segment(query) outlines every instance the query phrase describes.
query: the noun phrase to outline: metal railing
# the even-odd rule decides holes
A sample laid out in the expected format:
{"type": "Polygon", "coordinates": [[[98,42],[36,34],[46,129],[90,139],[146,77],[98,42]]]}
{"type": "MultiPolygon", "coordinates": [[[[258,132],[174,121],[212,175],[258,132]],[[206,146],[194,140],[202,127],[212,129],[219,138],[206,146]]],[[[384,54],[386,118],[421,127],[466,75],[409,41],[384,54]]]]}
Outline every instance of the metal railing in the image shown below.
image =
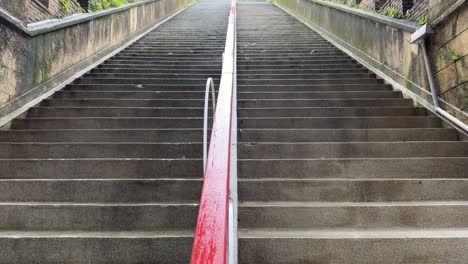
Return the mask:
{"type": "Polygon", "coordinates": [[[215,114],[216,104],[216,98],[214,82],[212,78],[211,77],[207,79],[205,93],[204,108],[204,112],[203,133],[203,170],[204,172],[206,168],[207,154],[207,145],[208,137],[207,139],[208,125],[208,115],[209,93],[211,89],[212,97],[212,102],[213,118],[215,114]]]}
{"type": "MultiPolygon", "coordinates": [[[[236,111],[233,107],[237,104],[234,102],[236,86],[236,0],[232,0],[226,37],[226,42],[223,57],[222,73],[218,91],[218,96],[214,113],[210,142],[204,168],[204,181],[200,201],[190,263],[195,264],[235,264],[237,260],[237,216],[237,192],[236,157],[236,147],[231,145],[236,142],[233,131],[236,127],[236,111]]],[[[208,105],[208,100],[205,100],[205,105],[208,105]]],[[[209,92],[204,95],[206,99],[209,92]]],[[[204,110],[207,114],[207,106],[204,110]]]]}
{"type": "Polygon", "coordinates": [[[433,34],[434,32],[431,25],[428,24],[424,25],[411,36],[411,43],[420,45],[423,53],[424,64],[429,84],[430,91],[433,103],[432,105],[435,112],[439,114],[448,120],[457,127],[462,129],[466,133],[468,133],[468,125],[440,107],[438,92],[436,86],[434,78],[431,67],[429,56],[427,52],[426,40],[430,34],[433,34]]]}

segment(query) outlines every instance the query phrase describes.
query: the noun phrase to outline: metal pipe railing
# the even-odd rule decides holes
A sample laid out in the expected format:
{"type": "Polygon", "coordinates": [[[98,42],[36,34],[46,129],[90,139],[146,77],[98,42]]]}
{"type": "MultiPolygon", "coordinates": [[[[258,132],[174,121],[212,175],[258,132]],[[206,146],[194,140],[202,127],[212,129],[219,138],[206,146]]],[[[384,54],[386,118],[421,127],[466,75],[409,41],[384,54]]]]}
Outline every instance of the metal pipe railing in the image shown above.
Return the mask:
{"type": "Polygon", "coordinates": [[[214,82],[212,78],[211,77],[207,79],[205,92],[204,111],[203,133],[203,170],[204,172],[206,168],[207,154],[207,144],[208,118],[208,114],[209,94],[211,88],[212,98],[213,118],[215,114],[216,104],[216,99],[214,82]]]}
{"type": "Polygon", "coordinates": [[[200,201],[190,263],[195,264],[235,264],[237,257],[235,250],[237,248],[236,225],[232,223],[235,219],[237,203],[233,198],[237,199],[237,195],[232,195],[230,182],[237,179],[236,174],[231,180],[231,172],[235,172],[231,165],[233,155],[231,145],[233,141],[233,124],[236,120],[233,100],[235,88],[236,63],[235,59],[236,53],[235,37],[236,31],[235,27],[236,21],[236,0],[232,0],[227,31],[221,78],[218,91],[218,96],[213,119],[210,142],[205,165],[203,186],[200,201]]]}
{"type": "Polygon", "coordinates": [[[411,43],[419,44],[422,50],[425,67],[427,78],[428,78],[429,86],[433,103],[434,111],[444,117],[456,126],[462,129],[466,133],[468,133],[468,126],[463,122],[451,114],[440,107],[439,100],[438,92],[435,84],[434,77],[432,71],[428,53],[427,54],[426,40],[429,35],[433,33],[432,27],[429,25],[424,25],[417,31],[411,36],[411,43]]]}

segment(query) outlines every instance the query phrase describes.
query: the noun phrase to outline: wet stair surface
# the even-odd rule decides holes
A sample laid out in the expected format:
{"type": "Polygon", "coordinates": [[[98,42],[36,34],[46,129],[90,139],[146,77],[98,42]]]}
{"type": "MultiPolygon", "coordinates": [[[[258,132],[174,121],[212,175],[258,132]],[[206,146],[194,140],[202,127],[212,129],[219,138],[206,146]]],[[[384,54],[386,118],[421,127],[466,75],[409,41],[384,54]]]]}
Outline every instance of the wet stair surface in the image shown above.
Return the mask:
{"type": "Polygon", "coordinates": [[[442,120],[407,99],[351,58],[291,16],[269,3],[238,3],[238,134],[239,220],[239,263],[402,263],[468,263],[468,144],[457,131],[444,125],[442,120]]]}
{"type": "Polygon", "coordinates": [[[202,182],[202,137],[204,90],[207,77],[213,77],[219,83],[230,2],[226,0],[199,0],[197,4],[189,8],[63,89],[12,121],[8,128],[0,131],[0,229],[0,263],[188,263],[202,182]]]}

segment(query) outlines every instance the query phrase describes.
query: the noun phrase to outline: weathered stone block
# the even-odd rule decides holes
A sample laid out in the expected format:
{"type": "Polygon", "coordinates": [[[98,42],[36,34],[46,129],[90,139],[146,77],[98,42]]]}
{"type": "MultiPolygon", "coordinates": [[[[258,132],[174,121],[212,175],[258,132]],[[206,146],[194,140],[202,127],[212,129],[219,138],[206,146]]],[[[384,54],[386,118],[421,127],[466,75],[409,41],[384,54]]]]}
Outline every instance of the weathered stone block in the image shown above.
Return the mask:
{"type": "Polygon", "coordinates": [[[441,71],[436,75],[436,79],[438,83],[439,91],[440,95],[455,87],[459,84],[457,76],[457,70],[455,64],[452,64],[441,71]]]}
{"type": "Polygon", "coordinates": [[[448,91],[442,95],[442,98],[446,101],[458,108],[461,109],[468,107],[468,83],[464,83],[464,84],[458,86],[448,91]]]}
{"type": "Polygon", "coordinates": [[[456,67],[458,83],[460,84],[463,83],[468,82],[468,56],[466,56],[456,62],[456,67]]]}

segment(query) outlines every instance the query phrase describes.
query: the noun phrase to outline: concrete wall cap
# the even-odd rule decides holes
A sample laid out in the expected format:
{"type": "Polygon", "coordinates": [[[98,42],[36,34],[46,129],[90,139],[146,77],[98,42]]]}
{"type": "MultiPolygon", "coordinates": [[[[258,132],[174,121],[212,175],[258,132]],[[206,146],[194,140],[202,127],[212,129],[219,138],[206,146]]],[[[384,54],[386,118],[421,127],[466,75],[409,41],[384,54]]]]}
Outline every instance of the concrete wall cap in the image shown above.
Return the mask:
{"type": "Polygon", "coordinates": [[[346,5],[339,4],[322,0],[309,0],[309,1],[325,6],[340,10],[341,11],[349,13],[369,19],[375,21],[379,23],[386,24],[392,27],[400,29],[408,32],[413,33],[418,29],[419,29],[420,25],[414,22],[403,20],[393,18],[375,13],[346,6],[346,5]]]}
{"type": "Polygon", "coordinates": [[[24,22],[18,19],[10,13],[4,9],[0,7],[0,19],[5,20],[24,33],[30,36],[36,36],[42,34],[51,32],[78,24],[123,11],[141,5],[161,0],[143,0],[138,2],[126,4],[122,6],[107,9],[91,13],[76,14],[62,19],[55,19],[42,21],[25,25],[24,22]]]}

